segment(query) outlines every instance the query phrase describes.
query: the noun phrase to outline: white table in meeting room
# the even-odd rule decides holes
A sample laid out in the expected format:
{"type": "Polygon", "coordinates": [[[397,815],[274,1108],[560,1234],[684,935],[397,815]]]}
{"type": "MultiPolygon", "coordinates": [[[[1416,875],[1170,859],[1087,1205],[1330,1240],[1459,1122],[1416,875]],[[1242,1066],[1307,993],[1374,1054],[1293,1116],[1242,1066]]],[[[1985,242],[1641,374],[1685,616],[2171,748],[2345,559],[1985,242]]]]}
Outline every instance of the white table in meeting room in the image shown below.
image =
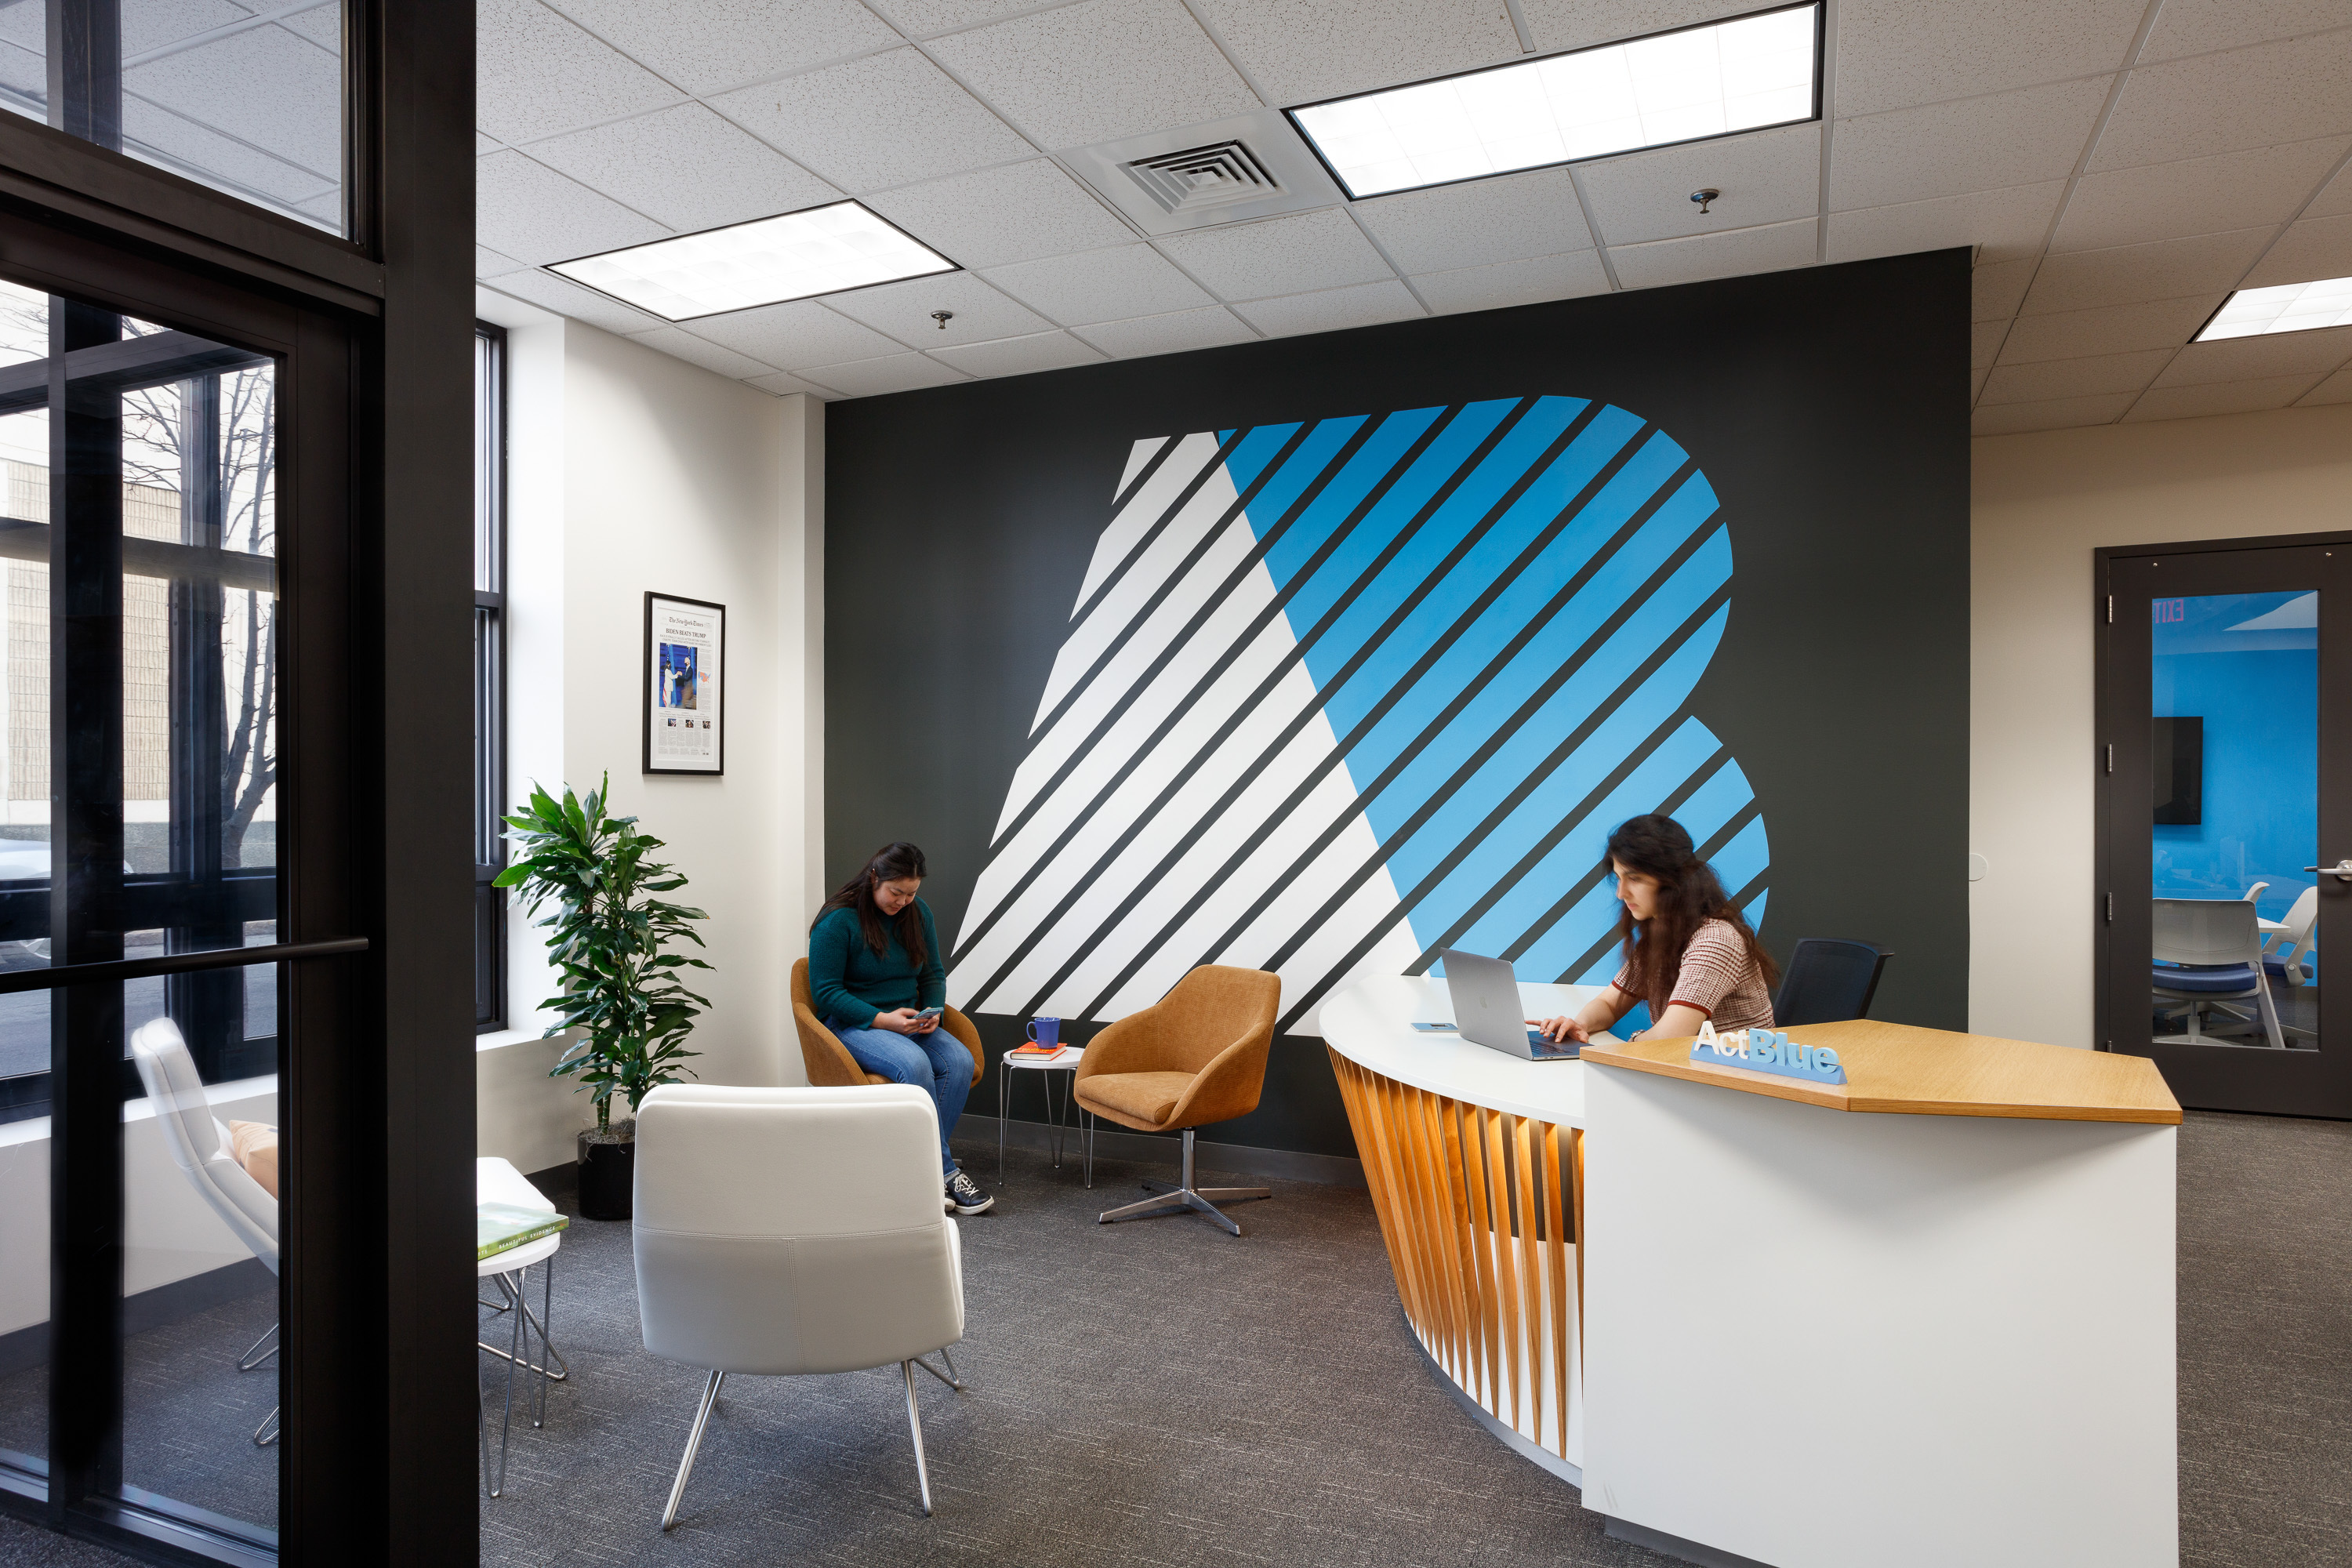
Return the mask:
{"type": "MultiPolygon", "coordinates": [[[[1832,1087],[1688,1061],[1690,1042],[1595,1043],[1579,1062],[1532,1062],[1411,1025],[1454,1016],[1443,981],[1374,977],[1327,1002],[1320,1017],[1410,1326],[1440,1384],[1515,1452],[1577,1486],[1612,1534],[1691,1561],[1738,1568],[1976,1568],[1984,1563],[2174,1568],[2178,1562],[2174,1258],[2176,1103],[2146,1059],[1865,1021],[1796,1027],[1799,1044],[1836,1046],[1849,1082],[1832,1087]]],[[[1573,1011],[1593,988],[1521,984],[1530,1016],[1573,1011]]]]}

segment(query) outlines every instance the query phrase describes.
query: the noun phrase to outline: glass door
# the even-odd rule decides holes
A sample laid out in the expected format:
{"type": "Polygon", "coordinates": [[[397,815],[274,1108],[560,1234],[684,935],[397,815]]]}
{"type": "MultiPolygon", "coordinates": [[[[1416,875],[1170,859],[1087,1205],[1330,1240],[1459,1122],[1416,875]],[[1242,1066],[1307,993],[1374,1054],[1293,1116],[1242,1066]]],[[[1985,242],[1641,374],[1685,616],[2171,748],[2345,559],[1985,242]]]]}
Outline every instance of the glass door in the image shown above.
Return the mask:
{"type": "Polygon", "coordinates": [[[2101,711],[2101,1037],[2105,1048],[2152,1057],[2185,1106],[2352,1119],[2352,1043],[2343,1022],[2352,980],[2352,813],[2342,797],[2352,780],[2352,546],[2328,539],[2105,552],[2101,711]]]}

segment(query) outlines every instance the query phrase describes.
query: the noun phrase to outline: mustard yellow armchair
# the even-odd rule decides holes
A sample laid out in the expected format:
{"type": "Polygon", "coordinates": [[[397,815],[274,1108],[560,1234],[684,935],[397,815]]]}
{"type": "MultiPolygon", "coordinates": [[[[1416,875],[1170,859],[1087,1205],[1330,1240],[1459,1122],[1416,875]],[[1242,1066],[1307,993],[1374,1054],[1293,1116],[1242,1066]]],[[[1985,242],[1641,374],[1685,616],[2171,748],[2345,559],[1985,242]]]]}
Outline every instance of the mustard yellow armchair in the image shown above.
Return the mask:
{"type": "Polygon", "coordinates": [[[1113,1023],[1090,1041],[1075,1073],[1075,1098],[1088,1117],[1087,1180],[1091,1186],[1092,1116],[1143,1131],[1181,1131],[1181,1184],[1146,1181],[1142,1186],[1159,1196],[1102,1213],[1098,1224],[1194,1210],[1237,1237],[1242,1228],[1215,1206],[1215,1203],[1268,1198],[1270,1188],[1196,1188],[1194,1182],[1195,1128],[1244,1116],[1257,1108],[1279,1008],[1280,979],[1266,972],[1206,964],[1192,970],[1159,1004],[1113,1023]]]}
{"type": "MultiPolygon", "coordinates": [[[[865,1072],[837,1037],[814,1013],[806,958],[793,963],[790,984],[793,1015],[809,1084],[814,1088],[886,1083],[890,1080],[865,1072]]],[[[984,1069],[983,1050],[980,1036],[969,1018],[951,1006],[944,1009],[940,1024],[971,1051],[974,1063],[973,1082],[979,1083],[984,1069]]]]}

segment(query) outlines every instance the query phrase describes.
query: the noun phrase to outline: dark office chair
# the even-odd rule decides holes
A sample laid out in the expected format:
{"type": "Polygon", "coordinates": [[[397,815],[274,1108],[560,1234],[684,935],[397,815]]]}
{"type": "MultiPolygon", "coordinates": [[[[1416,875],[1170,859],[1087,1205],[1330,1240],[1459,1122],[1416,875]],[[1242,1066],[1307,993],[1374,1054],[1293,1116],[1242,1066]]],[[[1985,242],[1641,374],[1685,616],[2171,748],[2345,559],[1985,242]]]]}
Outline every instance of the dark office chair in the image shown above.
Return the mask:
{"type": "Polygon", "coordinates": [[[1870,942],[1852,940],[1810,938],[1799,940],[1792,952],[1772,1009],[1775,1028],[1861,1019],[1866,1016],[1885,963],[1891,953],[1870,942]]]}

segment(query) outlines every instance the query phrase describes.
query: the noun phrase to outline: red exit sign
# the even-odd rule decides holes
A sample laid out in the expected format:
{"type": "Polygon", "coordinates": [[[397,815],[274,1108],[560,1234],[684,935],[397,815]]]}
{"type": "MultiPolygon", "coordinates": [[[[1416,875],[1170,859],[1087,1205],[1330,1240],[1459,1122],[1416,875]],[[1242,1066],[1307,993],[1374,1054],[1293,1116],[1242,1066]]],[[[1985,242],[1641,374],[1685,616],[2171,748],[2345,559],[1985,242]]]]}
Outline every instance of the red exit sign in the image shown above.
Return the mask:
{"type": "Polygon", "coordinates": [[[2185,621],[2185,598],[2171,598],[2153,600],[2152,604],[2153,624],[2180,623],[2185,621]]]}

